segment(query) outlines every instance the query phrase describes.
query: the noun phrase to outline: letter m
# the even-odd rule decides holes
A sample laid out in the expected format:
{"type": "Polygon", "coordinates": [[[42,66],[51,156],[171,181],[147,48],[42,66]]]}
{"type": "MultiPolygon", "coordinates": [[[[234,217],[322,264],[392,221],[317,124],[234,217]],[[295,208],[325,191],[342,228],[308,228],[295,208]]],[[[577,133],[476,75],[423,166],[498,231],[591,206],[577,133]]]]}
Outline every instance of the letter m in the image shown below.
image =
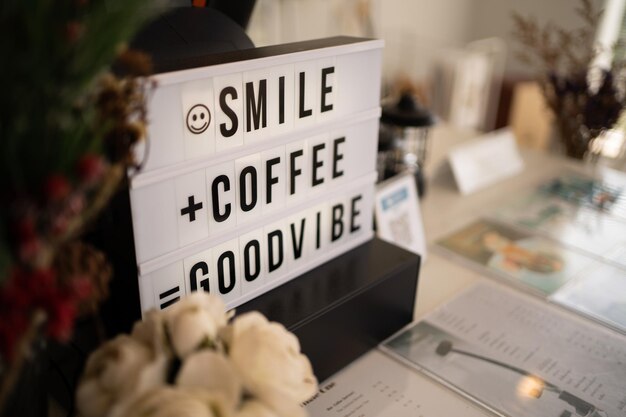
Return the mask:
{"type": "Polygon", "coordinates": [[[252,130],[252,121],[254,121],[254,130],[258,130],[260,124],[264,129],[267,125],[267,80],[263,79],[259,81],[258,97],[255,97],[254,90],[254,82],[246,82],[246,131],[249,132],[252,130]]]}

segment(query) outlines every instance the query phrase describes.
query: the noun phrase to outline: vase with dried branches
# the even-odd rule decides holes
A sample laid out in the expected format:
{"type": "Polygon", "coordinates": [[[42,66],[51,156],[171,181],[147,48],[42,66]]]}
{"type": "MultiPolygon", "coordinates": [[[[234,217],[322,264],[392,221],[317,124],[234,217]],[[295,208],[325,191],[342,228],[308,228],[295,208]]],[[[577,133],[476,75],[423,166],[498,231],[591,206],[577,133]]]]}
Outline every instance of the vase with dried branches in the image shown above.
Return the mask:
{"type": "MultiPolygon", "coordinates": [[[[33,395],[16,399],[16,392],[37,351],[34,347],[45,345],[46,340],[67,341],[72,333],[76,317],[82,312],[93,309],[106,295],[111,270],[103,253],[81,240],[81,236],[107,204],[135,164],[133,146],[142,139],[147,121],[146,100],[152,85],[148,76],[151,65],[148,56],[127,49],[124,45],[153,12],[145,0],[36,1],[5,0],[0,8],[0,24],[8,35],[0,41],[0,90],[0,194],[2,201],[0,208],[0,415],[32,415],[33,395]],[[110,68],[115,60],[119,70],[115,75],[110,68]]],[[[38,381],[35,375],[23,391],[34,392],[44,381],[38,381]]]]}
{"type": "Polygon", "coordinates": [[[523,48],[518,51],[518,57],[537,70],[539,83],[548,106],[555,116],[555,122],[562,146],[567,156],[582,160],[588,152],[591,142],[603,131],[611,127],[617,120],[626,101],[624,90],[623,62],[614,59],[610,68],[591,68],[590,65],[602,50],[597,44],[595,36],[602,12],[597,3],[590,0],[580,0],[574,11],[583,24],[577,29],[566,29],[551,22],[541,26],[535,17],[524,17],[518,13],[513,13],[513,35],[523,48]]]}

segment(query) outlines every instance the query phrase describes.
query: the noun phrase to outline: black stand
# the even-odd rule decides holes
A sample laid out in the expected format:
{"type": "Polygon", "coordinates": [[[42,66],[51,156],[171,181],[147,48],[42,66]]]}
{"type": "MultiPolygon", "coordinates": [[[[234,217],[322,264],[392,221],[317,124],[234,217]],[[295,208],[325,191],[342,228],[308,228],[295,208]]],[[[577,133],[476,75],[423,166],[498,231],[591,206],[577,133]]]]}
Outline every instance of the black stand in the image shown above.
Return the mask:
{"type": "Polygon", "coordinates": [[[378,239],[374,239],[237,308],[239,314],[246,311],[257,310],[266,315],[270,320],[281,322],[300,339],[302,350],[311,360],[317,378],[322,381],[412,321],[420,260],[419,256],[378,239]]]}

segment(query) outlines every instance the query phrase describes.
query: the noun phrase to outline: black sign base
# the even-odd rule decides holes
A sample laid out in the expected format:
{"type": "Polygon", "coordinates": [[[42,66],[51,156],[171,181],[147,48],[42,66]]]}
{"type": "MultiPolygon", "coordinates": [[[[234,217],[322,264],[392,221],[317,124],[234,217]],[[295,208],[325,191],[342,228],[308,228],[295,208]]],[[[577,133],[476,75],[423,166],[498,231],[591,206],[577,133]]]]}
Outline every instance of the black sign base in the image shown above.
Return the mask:
{"type": "Polygon", "coordinates": [[[420,260],[419,256],[377,239],[368,242],[237,308],[237,314],[255,309],[266,315],[270,320],[282,323],[300,339],[302,350],[311,361],[317,377],[321,382],[407,324],[412,321],[418,278],[420,260]]]}

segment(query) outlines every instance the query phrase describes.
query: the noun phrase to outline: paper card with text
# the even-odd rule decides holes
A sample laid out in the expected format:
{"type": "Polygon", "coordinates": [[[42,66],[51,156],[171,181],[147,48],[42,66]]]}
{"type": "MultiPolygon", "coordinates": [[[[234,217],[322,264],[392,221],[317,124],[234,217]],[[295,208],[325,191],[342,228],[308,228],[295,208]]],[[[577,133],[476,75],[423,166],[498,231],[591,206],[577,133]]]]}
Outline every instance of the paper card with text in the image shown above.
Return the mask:
{"type": "Polygon", "coordinates": [[[465,195],[479,190],[519,173],[523,170],[523,161],[517,149],[515,138],[510,129],[503,129],[485,135],[470,143],[458,146],[449,153],[448,158],[456,183],[461,193],[465,195]]]}
{"type": "Polygon", "coordinates": [[[426,257],[426,242],[417,192],[415,177],[411,174],[404,174],[377,185],[375,208],[375,213],[377,236],[383,239],[420,255],[423,261],[426,257]]]}

